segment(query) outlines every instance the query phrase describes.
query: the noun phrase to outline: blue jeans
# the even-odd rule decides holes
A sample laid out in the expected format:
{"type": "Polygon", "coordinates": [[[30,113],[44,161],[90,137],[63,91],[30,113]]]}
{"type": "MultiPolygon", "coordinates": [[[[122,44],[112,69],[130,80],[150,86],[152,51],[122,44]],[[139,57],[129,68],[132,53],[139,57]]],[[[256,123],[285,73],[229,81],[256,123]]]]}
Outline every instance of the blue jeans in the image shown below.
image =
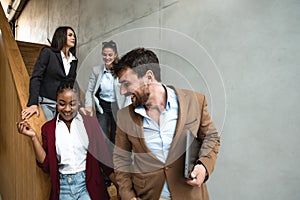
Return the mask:
{"type": "Polygon", "coordinates": [[[62,200],[91,200],[91,199],[87,190],[85,180],[85,172],[78,172],[80,173],[72,174],[60,174],[60,190],[59,199],[62,200]]]}

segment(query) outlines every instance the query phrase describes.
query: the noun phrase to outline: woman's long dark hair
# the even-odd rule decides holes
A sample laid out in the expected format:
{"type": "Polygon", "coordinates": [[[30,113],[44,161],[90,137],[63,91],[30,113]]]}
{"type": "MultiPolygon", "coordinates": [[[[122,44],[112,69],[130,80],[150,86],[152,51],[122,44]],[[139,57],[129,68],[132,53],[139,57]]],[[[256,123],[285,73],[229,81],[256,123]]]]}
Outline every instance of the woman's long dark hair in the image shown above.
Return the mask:
{"type": "Polygon", "coordinates": [[[65,45],[66,45],[67,41],[67,30],[69,29],[73,31],[74,33],[75,39],[75,43],[74,47],[70,48],[69,52],[70,51],[76,58],[76,53],[77,39],[76,34],[72,27],[66,26],[61,26],[56,29],[52,39],[51,45],[51,49],[54,51],[58,51],[62,50],[65,45]]]}

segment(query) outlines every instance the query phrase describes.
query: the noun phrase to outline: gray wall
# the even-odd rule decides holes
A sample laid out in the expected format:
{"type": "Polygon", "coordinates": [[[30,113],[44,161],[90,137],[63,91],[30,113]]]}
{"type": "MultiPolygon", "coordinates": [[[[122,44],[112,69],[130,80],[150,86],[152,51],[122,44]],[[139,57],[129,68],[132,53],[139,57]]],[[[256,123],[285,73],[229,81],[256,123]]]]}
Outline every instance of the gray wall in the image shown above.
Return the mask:
{"type": "Polygon", "coordinates": [[[299,51],[300,45],[300,0],[294,0],[177,0],[163,0],[159,1],[141,0],[137,1],[129,0],[64,0],[30,0],[18,22],[17,39],[32,42],[47,43],[47,38],[51,39],[55,28],[60,25],[69,25],[74,27],[79,39],[78,55],[80,66],[78,79],[84,90],[92,66],[101,63],[100,47],[102,41],[112,39],[118,42],[120,55],[133,48],[139,46],[150,48],[157,52],[162,64],[164,82],[181,87],[194,89],[205,94],[208,99],[210,111],[221,133],[222,143],[215,171],[208,182],[211,199],[242,200],[262,199],[267,200],[300,200],[300,193],[298,189],[300,185],[299,136],[300,109],[299,105],[300,65],[299,51]]]}

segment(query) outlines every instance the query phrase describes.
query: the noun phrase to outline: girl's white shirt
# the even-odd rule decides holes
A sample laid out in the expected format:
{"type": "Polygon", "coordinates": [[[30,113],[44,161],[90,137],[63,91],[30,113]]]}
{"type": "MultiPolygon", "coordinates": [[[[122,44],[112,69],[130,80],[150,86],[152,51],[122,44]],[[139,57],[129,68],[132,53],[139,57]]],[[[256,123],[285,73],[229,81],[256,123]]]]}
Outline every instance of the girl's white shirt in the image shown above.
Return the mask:
{"type": "Polygon", "coordinates": [[[85,171],[86,167],[86,158],[88,147],[89,142],[88,137],[83,121],[82,116],[78,113],[74,118],[71,123],[70,128],[70,133],[66,125],[63,121],[59,119],[59,113],[56,120],[56,125],[55,134],[56,142],[55,140],[59,171],[62,174],[74,174],[80,172],[85,171]]]}

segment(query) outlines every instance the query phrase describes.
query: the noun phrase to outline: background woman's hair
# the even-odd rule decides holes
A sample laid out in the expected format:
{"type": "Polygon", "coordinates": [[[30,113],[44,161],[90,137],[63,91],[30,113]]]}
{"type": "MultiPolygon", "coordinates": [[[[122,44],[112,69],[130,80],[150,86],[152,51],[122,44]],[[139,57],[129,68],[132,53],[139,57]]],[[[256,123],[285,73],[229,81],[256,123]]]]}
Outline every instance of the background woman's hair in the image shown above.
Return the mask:
{"type": "Polygon", "coordinates": [[[67,30],[69,29],[73,31],[74,33],[75,40],[75,44],[74,47],[70,48],[69,52],[70,51],[76,58],[76,53],[77,39],[76,34],[72,27],[66,26],[61,26],[56,29],[52,39],[51,46],[52,50],[56,51],[60,51],[66,45],[67,41],[67,30]]]}
{"type": "Polygon", "coordinates": [[[112,51],[114,51],[116,55],[118,55],[117,46],[117,44],[112,40],[108,41],[110,42],[102,42],[102,51],[106,48],[110,48],[114,50],[112,51]]]}
{"type": "Polygon", "coordinates": [[[106,48],[110,48],[115,52],[116,56],[112,64],[113,64],[112,69],[113,70],[115,65],[117,64],[119,60],[117,48],[117,44],[112,40],[108,41],[110,42],[102,42],[102,51],[106,48]]]}

